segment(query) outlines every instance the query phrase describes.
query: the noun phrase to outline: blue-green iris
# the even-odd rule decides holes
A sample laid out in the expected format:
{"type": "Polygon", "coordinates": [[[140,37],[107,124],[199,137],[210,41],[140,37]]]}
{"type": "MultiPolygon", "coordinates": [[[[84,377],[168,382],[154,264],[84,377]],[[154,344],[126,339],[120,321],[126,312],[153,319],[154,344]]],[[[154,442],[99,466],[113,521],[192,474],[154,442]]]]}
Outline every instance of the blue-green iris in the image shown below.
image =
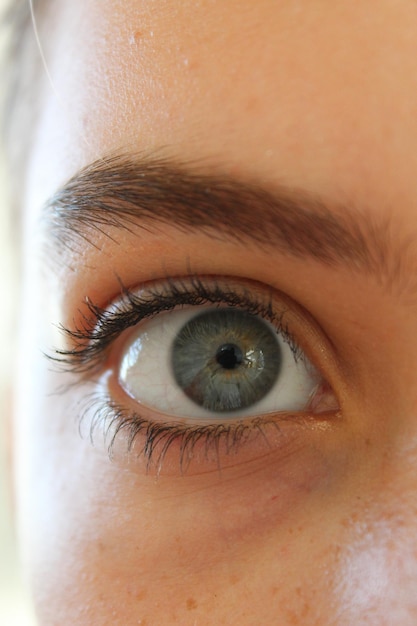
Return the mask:
{"type": "Polygon", "coordinates": [[[268,393],[275,383],[280,372],[282,361],[282,352],[273,329],[260,318],[244,311],[232,308],[221,308],[200,313],[187,322],[179,332],[172,345],[171,361],[172,369],[176,382],[186,395],[198,405],[214,412],[227,412],[247,408],[259,401],[268,393]]]}

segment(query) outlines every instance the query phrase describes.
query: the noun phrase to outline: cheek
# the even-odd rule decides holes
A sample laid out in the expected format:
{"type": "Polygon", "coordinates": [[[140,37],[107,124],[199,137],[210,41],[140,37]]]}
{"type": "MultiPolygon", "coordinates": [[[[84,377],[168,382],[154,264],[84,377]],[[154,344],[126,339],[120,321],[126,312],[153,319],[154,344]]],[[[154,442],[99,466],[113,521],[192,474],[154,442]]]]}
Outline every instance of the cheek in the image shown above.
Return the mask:
{"type": "MultiPolygon", "coordinates": [[[[297,585],[305,568],[311,572],[323,560],[320,551],[328,539],[331,515],[324,533],[318,510],[319,491],[326,491],[335,473],[313,447],[296,446],[279,462],[271,462],[269,469],[258,465],[257,469],[224,476],[174,478],[170,475],[157,481],[117,462],[111,463],[102,449],[79,437],[76,418],[65,395],[48,393],[59,388],[60,377],[50,372],[48,362],[36,351],[25,350],[22,366],[26,372],[17,425],[17,471],[20,535],[26,568],[31,578],[40,624],[135,623],[147,615],[150,623],[174,623],[174,612],[188,611],[197,601],[202,624],[207,614],[218,615],[218,622],[231,612],[241,615],[241,624],[247,623],[247,611],[252,612],[252,624],[261,616],[266,625],[271,614],[279,615],[283,596],[291,605],[297,606],[298,596],[292,594],[292,587],[312,587],[308,580],[297,585]]],[[[181,616],[178,623],[194,623],[181,616]]]]}
{"type": "Polygon", "coordinates": [[[361,510],[356,511],[342,524],[347,531],[344,535],[343,547],[338,549],[336,557],[336,575],[333,581],[332,590],[338,606],[338,610],[343,619],[339,624],[370,624],[412,626],[417,623],[417,599],[415,586],[417,578],[417,541],[416,537],[417,517],[414,470],[409,475],[406,469],[405,454],[401,460],[401,472],[396,476],[394,467],[390,468],[394,479],[382,479],[377,490],[367,498],[361,510]]]}
{"type": "Polygon", "coordinates": [[[413,626],[417,621],[417,603],[415,591],[415,582],[417,578],[417,554],[415,542],[408,538],[400,539],[398,534],[389,529],[378,527],[371,532],[360,533],[357,541],[351,544],[347,550],[343,551],[339,567],[339,581],[334,590],[340,613],[344,619],[340,624],[400,624],[404,626],[413,626]]]}

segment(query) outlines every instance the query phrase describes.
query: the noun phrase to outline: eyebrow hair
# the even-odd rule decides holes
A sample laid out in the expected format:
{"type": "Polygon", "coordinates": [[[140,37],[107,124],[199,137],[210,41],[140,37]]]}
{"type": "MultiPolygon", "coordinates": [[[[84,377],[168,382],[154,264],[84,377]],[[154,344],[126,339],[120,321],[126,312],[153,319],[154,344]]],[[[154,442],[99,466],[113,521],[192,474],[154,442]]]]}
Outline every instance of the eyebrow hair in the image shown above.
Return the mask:
{"type": "Polygon", "coordinates": [[[231,240],[245,245],[260,244],[296,258],[308,258],[330,266],[345,265],[351,268],[368,271],[385,283],[395,284],[402,273],[406,250],[395,247],[388,219],[375,223],[351,206],[330,206],[317,196],[302,190],[281,186],[271,190],[253,181],[244,181],[214,172],[199,172],[196,167],[165,159],[117,155],[98,160],[84,168],[67,182],[46,204],[45,215],[52,237],[58,245],[74,249],[76,239],[81,237],[94,245],[94,230],[112,237],[107,228],[125,229],[133,233],[137,228],[156,233],[166,224],[184,233],[198,232],[220,241],[231,240]]]}

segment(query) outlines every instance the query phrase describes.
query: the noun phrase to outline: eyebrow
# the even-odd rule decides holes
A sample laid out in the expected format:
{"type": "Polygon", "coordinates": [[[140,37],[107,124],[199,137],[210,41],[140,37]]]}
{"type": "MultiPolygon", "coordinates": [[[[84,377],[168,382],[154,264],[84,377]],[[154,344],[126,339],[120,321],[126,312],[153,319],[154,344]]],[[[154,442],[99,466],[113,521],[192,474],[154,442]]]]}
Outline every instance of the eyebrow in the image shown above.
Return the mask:
{"type": "Polygon", "coordinates": [[[138,229],[157,233],[165,224],[185,233],[203,233],[216,240],[266,246],[285,255],[313,260],[331,266],[343,265],[372,273],[384,282],[395,283],[402,273],[406,250],[395,247],[388,218],[376,223],[352,206],[331,206],[313,193],[280,185],[273,189],[266,188],[255,181],[242,180],[214,172],[198,171],[196,165],[178,163],[173,160],[119,155],[98,160],[84,168],[72,178],[47,202],[44,213],[50,234],[58,249],[63,246],[73,250],[79,237],[94,245],[94,230],[114,238],[114,228],[134,232],[138,229]]]}

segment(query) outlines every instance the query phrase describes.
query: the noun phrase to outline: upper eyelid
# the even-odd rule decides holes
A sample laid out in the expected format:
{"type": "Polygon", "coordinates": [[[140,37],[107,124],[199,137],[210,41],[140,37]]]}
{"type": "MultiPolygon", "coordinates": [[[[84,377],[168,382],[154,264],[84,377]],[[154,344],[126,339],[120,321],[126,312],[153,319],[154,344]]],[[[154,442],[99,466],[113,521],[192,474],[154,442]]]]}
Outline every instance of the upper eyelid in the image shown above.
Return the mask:
{"type": "MultiPolygon", "coordinates": [[[[170,278],[156,283],[163,283],[169,289],[164,293],[156,287],[142,285],[141,290],[147,293],[146,297],[137,295],[137,290],[123,287],[122,295],[106,307],[98,306],[88,299],[86,300],[87,312],[81,312],[81,322],[73,328],[59,327],[71,346],[64,349],[56,349],[50,358],[66,369],[76,373],[93,370],[95,365],[98,365],[105,348],[122,332],[143,320],[162,312],[171,310],[182,304],[192,306],[208,303],[222,303],[232,306],[241,306],[255,314],[263,314],[272,322],[275,316],[269,299],[254,297],[247,288],[239,294],[235,279],[228,277],[193,277],[170,278]],[[235,284],[233,288],[227,284],[232,279],[235,284]],[[211,281],[210,288],[205,284],[204,280],[211,281]]],[[[250,281],[253,287],[255,281],[250,281]]]]}
{"type": "Polygon", "coordinates": [[[105,306],[97,305],[88,300],[86,304],[87,312],[80,312],[79,325],[72,328],[61,327],[64,334],[66,343],[64,348],[55,350],[49,356],[58,366],[60,370],[88,376],[98,372],[103,365],[107,350],[123,331],[137,324],[142,320],[179,305],[178,296],[182,295],[185,304],[190,306],[212,302],[240,306],[265,317],[272,323],[281,326],[281,332],[287,335],[300,350],[304,352],[325,378],[329,379],[329,371],[339,380],[344,377],[344,366],[336,356],[336,351],[332,343],[308,312],[290,298],[269,285],[250,280],[245,280],[231,276],[202,276],[166,277],[148,284],[142,284],[136,289],[122,287],[122,294],[119,298],[108,300],[105,306]],[[176,301],[170,296],[166,296],[170,289],[176,294],[176,301]],[[147,299],[137,294],[142,291],[148,294],[147,299]],[[163,294],[164,284],[167,291],[163,294]],[[229,293],[229,300],[225,298],[229,293]]]}

